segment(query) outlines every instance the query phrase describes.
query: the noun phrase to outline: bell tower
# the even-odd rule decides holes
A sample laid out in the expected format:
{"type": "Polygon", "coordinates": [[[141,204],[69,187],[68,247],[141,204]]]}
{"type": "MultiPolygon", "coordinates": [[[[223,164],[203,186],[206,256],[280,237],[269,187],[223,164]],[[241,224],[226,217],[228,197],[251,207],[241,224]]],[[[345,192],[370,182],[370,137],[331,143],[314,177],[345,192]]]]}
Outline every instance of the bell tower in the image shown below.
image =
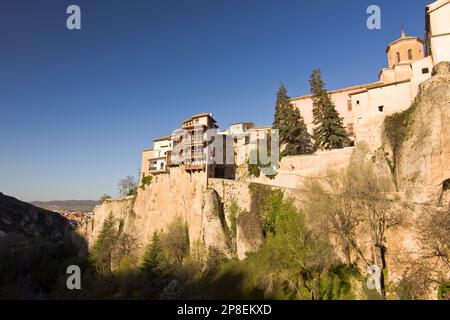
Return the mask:
{"type": "Polygon", "coordinates": [[[410,64],[416,61],[424,58],[424,41],[417,37],[407,36],[404,30],[403,32],[402,30],[400,38],[394,41],[389,44],[386,50],[388,59],[389,68],[393,68],[398,65],[405,64],[410,64]]]}

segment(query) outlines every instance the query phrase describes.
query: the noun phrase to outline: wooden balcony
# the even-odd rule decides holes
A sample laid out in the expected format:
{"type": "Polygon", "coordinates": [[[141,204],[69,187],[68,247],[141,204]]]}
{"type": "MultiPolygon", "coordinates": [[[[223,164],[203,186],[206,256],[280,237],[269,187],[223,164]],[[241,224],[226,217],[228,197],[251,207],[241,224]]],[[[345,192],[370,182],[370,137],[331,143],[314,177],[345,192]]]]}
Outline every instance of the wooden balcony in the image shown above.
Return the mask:
{"type": "Polygon", "coordinates": [[[204,171],[206,167],[206,162],[194,162],[192,163],[185,163],[184,166],[186,171],[204,171]]]}

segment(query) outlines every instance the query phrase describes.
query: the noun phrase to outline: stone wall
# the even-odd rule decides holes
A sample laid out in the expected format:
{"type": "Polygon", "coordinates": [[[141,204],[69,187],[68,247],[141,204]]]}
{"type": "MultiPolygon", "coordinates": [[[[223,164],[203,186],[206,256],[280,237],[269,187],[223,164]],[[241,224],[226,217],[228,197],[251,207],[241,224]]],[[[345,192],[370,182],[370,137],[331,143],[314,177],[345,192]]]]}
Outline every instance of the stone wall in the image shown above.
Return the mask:
{"type": "Polygon", "coordinates": [[[280,164],[280,168],[275,178],[274,179],[270,179],[262,175],[258,178],[252,177],[247,177],[245,181],[285,188],[297,188],[301,187],[306,179],[311,178],[320,178],[324,177],[329,169],[336,170],[344,169],[349,163],[353,148],[345,148],[328,151],[320,151],[311,155],[291,156],[283,157],[280,164]]]}

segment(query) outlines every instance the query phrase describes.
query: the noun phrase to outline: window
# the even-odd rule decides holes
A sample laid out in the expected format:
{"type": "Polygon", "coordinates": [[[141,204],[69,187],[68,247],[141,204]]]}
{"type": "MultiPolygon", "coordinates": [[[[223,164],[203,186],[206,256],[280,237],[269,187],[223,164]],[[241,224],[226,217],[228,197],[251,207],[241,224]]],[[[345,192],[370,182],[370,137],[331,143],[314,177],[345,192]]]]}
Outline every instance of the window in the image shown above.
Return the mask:
{"type": "Polygon", "coordinates": [[[379,106],[378,108],[379,112],[383,112],[384,108],[384,106],[379,106]]]}
{"type": "Polygon", "coordinates": [[[422,70],[422,74],[428,74],[429,72],[429,68],[423,68],[422,70]]]}
{"type": "Polygon", "coordinates": [[[360,101],[358,99],[356,103],[358,105],[360,105],[360,101]]]}
{"type": "Polygon", "coordinates": [[[347,133],[349,136],[353,136],[354,134],[354,128],[353,123],[348,123],[347,126],[347,133]]]}
{"type": "Polygon", "coordinates": [[[409,49],[408,52],[408,59],[411,60],[413,59],[413,56],[412,49],[409,49]]]}
{"type": "Polygon", "coordinates": [[[194,121],[195,124],[198,124],[199,123],[199,119],[197,117],[194,121]]]}
{"type": "Polygon", "coordinates": [[[352,110],[352,100],[350,100],[352,99],[348,100],[347,104],[348,102],[348,112],[351,112],[352,110]]]}
{"type": "Polygon", "coordinates": [[[398,51],[396,54],[396,62],[399,63],[401,59],[400,54],[398,51]]]}

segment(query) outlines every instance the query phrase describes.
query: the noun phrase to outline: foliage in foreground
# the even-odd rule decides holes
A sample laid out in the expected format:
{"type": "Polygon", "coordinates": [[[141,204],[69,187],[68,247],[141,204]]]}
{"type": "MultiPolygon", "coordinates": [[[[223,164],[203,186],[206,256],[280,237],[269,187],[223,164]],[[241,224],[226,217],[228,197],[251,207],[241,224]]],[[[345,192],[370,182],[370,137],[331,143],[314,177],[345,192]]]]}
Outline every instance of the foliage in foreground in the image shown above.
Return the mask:
{"type": "Polygon", "coordinates": [[[238,299],[353,299],[352,283],[358,276],[357,271],[340,264],[334,254],[331,245],[315,236],[306,226],[304,216],[282,192],[278,191],[264,194],[261,208],[265,213],[262,223],[266,231],[265,244],[261,251],[251,254],[243,261],[229,259],[217,252],[209,251],[201,244],[196,242],[190,250],[187,226],[180,220],[176,220],[168,228],[166,233],[154,233],[150,243],[139,260],[133,260],[129,253],[119,252],[117,248],[121,237],[118,233],[115,220],[110,215],[106,220],[88,260],[83,261],[83,289],[79,292],[69,292],[64,289],[62,275],[60,291],[55,292],[55,296],[67,298],[124,298],[147,299],[175,299],[188,298],[211,299],[223,298],[238,299]]]}
{"type": "MultiPolygon", "coordinates": [[[[373,259],[381,259],[383,252],[375,245],[373,255],[368,257],[364,254],[356,233],[371,230],[368,234],[380,234],[377,230],[387,228],[379,223],[397,223],[397,216],[392,212],[383,210],[390,204],[385,198],[381,182],[366,178],[372,177],[369,171],[364,171],[365,180],[349,173],[343,176],[336,176],[329,181],[335,193],[318,185],[313,185],[312,193],[306,196],[306,205],[300,209],[282,191],[266,186],[251,184],[252,202],[258,205],[252,209],[264,231],[264,244],[260,251],[250,254],[242,262],[207,248],[199,242],[190,243],[186,224],[180,220],[174,221],[165,232],[154,233],[149,244],[141,257],[133,256],[137,251],[132,238],[121,231],[112,215],[108,216],[89,256],[68,260],[66,264],[76,264],[82,267],[82,291],[68,291],[65,286],[66,274],[60,269],[60,280],[47,297],[74,299],[284,299],[344,299],[365,298],[384,298],[365,289],[365,281],[355,266],[355,259],[366,259],[371,264],[373,259]],[[345,264],[338,258],[326,232],[331,232],[338,237],[338,242],[344,253],[349,251],[349,259],[345,264]],[[316,225],[305,222],[312,213],[321,227],[322,233],[317,230],[316,225]],[[328,215],[323,216],[317,210],[328,215]]],[[[391,291],[400,299],[422,299],[431,281],[437,282],[440,278],[430,279],[428,270],[420,267],[407,270],[400,281],[391,291]]],[[[436,242],[426,234],[431,230],[437,230],[435,224],[440,223],[441,215],[430,215],[430,221],[423,226],[424,234],[431,242],[424,243],[431,254],[435,252],[435,259],[444,260],[449,245],[441,241],[436,242]]],[[[448,282],[442,281],[439,287],[439,298],[446,299],[449,291],[448,282]]],[[[238,221],[241,214],[236,206],[233,211],[238,221]]],[[[445,237],[447,231],[444,225],[438,232],[445,237]]],[[[373,241],[377,240],[384,245],[384,238],[369,238],[373,241]]],[[[234,226],[230,231],[234,235],[236,231],[234,226]]]]}

